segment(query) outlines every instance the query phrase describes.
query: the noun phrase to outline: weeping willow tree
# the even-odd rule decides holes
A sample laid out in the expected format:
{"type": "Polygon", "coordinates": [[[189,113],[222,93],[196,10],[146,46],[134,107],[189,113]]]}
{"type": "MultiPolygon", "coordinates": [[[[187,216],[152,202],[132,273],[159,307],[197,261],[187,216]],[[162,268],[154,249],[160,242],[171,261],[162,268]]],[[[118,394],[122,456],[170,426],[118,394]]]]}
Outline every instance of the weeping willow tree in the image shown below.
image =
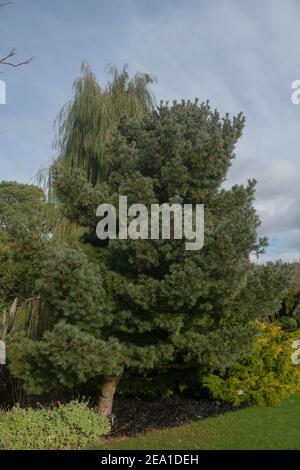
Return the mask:
{"type": "MultiPolygon", "coordinates": [[[[148,74],[137,73],[130,78],[126,64],[120,71],[114,66],[109,66],[108,71],[108,82],[104,88],[100,86],[93,72],[87,64],[83,63],[81,67],[81,76],[75,80],[73,87],[74,94],[73,99],[65,104],[61,110],[55,122],[57,132],[54,145],[58,155],[48,170],[38,172],[38,184],[44,184],[50,200],[59,204],[55,192],[54,181],[58,173],[67,174],[69,170],[74,169],[79,170],[90,184],[95,185],[106,180],[108,158],[106,149],[115,129],[122,118],[142,119],[146,113],[154,109],[155,99],[149,87],[156,80],[148,74]]],[[[58,219],[54,231],[54,241],[59,245],[72,245],[82,232],[76,222],[72,223],[61,214],[58,219]]]]}
{"type": "MultiPolygon", "coordinates": [[[[108,71],[109,75],[109,81],[103,90],[98,83],[95,76],[88,65],[84,63],[81,69],[82,74],[74,83],[74,98],[63,107],[56,120],[57,130],[57,136],[55,142],[55,146],[58,151],[58,155],[52,167],[67,169],[73,168],[80,169],[84,174],[89,182],[94,185],[105,180],[107,164],[106,145],[119,122],[121,117],[130,118],[141,118],[154,107],[154,97],[148,86],[155,80],[148,74],[137,73],[130,78],[126,64],[120,72],[115,66],[111,66],[108,71]]],[[[51,169],[48,184],[48,189],[52,189],[51,169]]]]}

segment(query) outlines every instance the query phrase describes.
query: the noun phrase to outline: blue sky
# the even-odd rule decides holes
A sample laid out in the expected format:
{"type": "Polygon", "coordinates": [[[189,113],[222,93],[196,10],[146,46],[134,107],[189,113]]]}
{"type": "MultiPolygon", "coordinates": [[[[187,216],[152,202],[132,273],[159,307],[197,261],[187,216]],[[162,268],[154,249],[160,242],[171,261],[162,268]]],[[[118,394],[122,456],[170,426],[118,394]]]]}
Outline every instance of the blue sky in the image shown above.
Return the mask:
{"type": "Polygon", "coordinates": [[[159,80],[152,88],[158,100],[189,98],[208,100],[223,113],[235,114],[242,110],[246,116],[246,130],[236,150],[236,160],[233,165],[226,185],[243,182],[252,177],[258,180],[256,206],[263,222],[260,232],[269,236],[271,245],[264,260],[281,258],[290,260],[300,258],[300,164],[298,156],[300,121],[300,107],[291,103],[291,82],[300,78],[300,2],[295,0],[165,0],[16,0],[13,5],[9,5],[0,12],[1,57],[12,47],[17,47],[19,60],[35,55],[35,60],[29,65],[16,69],[2,68],[0,79],[7,83],[7,105],[0,105],[0,165],[0,180],[31,181],[39,169],[46,167],[54,156],[52,145],[54,135],[53,122],[63,104],[72,97],[72,83],[79,74],[81,62],[86,59],[103,85],[106,81],[105,68],[110,62],[120,66],[127,62],[131,72],[141,71],[154,74],[159,80]]]}

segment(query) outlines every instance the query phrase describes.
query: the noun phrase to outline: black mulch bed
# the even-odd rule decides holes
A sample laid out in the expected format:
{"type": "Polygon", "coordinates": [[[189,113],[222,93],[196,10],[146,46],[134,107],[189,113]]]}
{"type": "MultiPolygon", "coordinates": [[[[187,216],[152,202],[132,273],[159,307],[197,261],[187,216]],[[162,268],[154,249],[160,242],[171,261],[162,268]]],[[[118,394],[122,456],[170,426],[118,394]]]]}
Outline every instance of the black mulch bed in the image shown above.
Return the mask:
{"type": "Polygon", "coordinates": [[[203,400],[194,400],[175,397],[158,399],[154,401],[146,401],[139,399],[126,399],[116,398],[114,404],[112,419],[112,429],[109,436],[136,436],[150,430],[174,427],[194,421],[216,416],[235,409],[237,409],[225,403],[219,404],[203,400]]]}

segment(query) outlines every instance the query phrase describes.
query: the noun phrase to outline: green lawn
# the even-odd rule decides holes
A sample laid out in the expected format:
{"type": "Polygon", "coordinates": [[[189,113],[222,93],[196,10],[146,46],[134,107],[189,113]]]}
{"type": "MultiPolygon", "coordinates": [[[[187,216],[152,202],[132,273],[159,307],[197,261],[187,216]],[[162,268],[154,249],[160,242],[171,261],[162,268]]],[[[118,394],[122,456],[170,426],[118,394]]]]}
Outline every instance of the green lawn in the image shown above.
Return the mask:
{"type": "Polygon", "coordinates": [[[229,413],[223,415],[176,428],[151,432],[139,437],[114,440],[107,440],[99,445],[96,449],[121,450],[201,450],[214,449],[218,450],[225,449],[281,449],[300,450],[300,393],[283,402],[279,407],[269,408],[259,408],[255,407],[229,413]]]}

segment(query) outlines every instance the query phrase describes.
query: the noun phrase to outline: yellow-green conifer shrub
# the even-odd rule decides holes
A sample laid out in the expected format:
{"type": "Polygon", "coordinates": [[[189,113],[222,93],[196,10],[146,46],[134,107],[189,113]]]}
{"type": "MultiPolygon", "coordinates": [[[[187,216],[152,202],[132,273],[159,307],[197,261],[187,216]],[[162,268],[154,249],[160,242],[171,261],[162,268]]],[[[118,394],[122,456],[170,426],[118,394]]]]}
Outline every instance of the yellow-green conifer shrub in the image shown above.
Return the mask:
{"type": "Polygon", "coordinates": [[[297,353],[297,340],[300,340],[300,328],[292,333],[283,331],[279,325],[273,323],[271,324],[259,324],[259,334],[252,354],[248,357],[238,362],[233,366],[229,368],[222,374],[211,374],[205,378],[205,384],[211,392],[214,398],[223,400],[237,406],[246,403],[255,404],[261,406],[267,405],[272,406],[279,404],[281,400],[291,395],[300,390],[300,363],[298,366],[297,353]]]}

